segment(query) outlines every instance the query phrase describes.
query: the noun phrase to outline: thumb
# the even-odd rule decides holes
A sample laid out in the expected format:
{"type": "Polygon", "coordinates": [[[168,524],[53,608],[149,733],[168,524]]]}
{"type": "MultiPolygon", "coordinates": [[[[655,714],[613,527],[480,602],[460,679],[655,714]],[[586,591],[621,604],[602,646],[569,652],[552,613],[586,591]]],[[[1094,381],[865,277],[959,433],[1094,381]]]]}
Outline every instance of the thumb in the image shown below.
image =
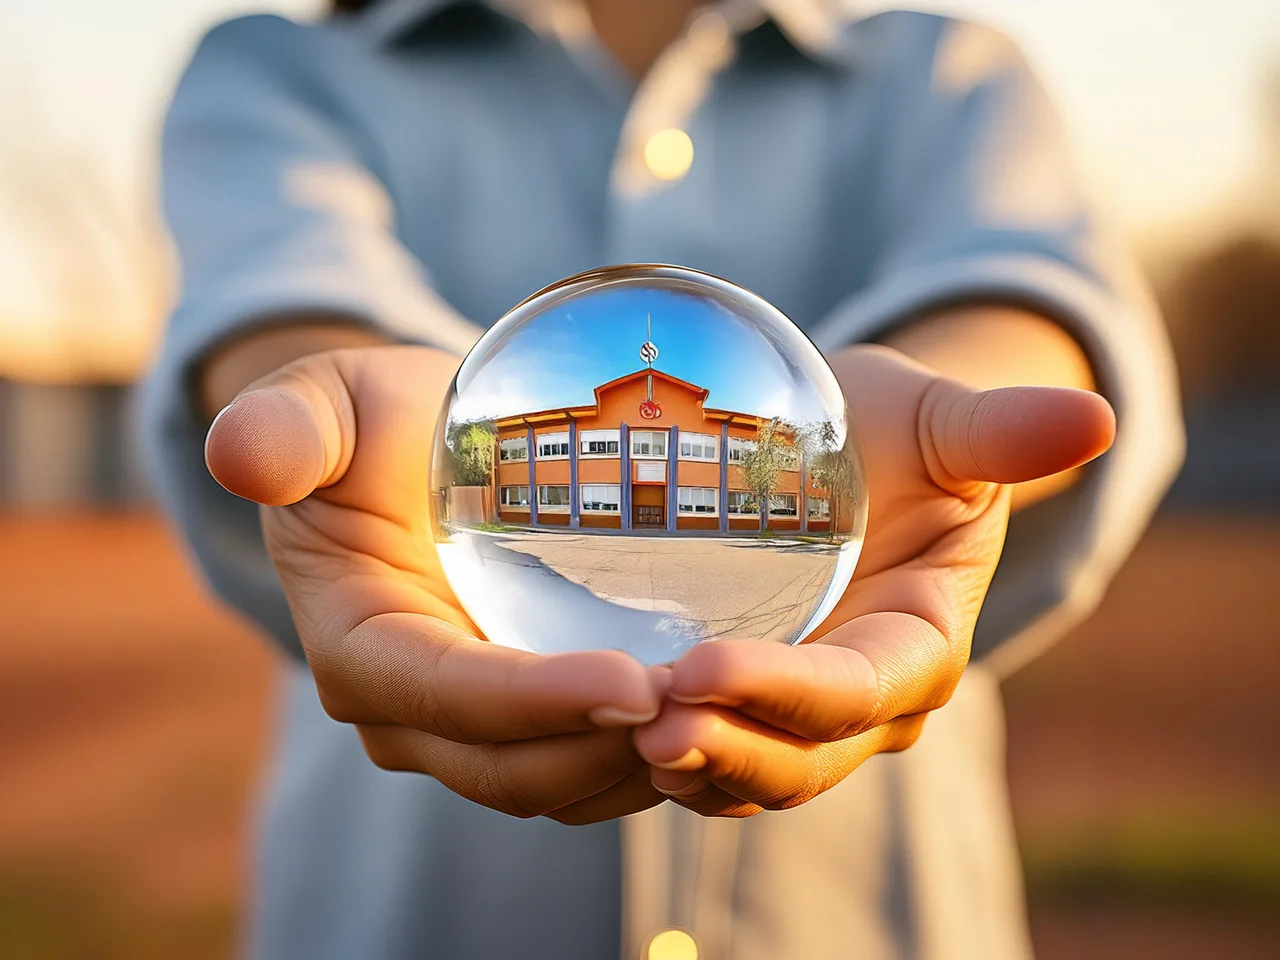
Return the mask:
{"type": "Polygon", "coordinates": [[[1025,482],[1068,470],[1096,458],[1110,447],[1115,437],[1116,424],[1113,410],[1104,398],[1088,391],[1055,387],[1017,386],[978,392],[950,380],[940,379],[931,384],[921,405],[918,428],[922,450],[934,481],[945,487],[957,481],[981,481],[1009,484],[1025,482]]]}
{"type": "Polygon", "coordinates": [[[336,483],[344,475],[354,453],[356,422],[352,400],[331,353],[300,358],[250,385],[217,415],[209,429],[205,445],[205,462],[212,476],[231,493],[261,504],[278,507],[302,500],[318,488],[336,483]]]}

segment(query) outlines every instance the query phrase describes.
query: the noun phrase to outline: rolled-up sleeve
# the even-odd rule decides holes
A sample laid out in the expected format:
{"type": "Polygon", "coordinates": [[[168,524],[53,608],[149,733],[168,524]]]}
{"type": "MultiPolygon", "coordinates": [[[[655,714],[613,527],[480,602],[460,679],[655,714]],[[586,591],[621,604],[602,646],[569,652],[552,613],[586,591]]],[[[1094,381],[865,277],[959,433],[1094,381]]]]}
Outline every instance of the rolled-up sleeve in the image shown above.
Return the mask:
{"type": "Polygon", "coordinates": [[[296,653],[300,652],[288,608],[263,544],[255,506],[225,493],[203,466],[204,420],[195,406],[192,379],[194,367],[218,345],[289,316],[331,317],[379,329],[395,340],[428,343],[462,354],[480,332],[435,295],[419,264],[396,240],[392,203],[375,172],[377,160],[361,142],[358,125],[345,122],[338,103],[313,76],[313,66],[325,58],[323,31],[271,17],[249,17],[213,29],[200,45],[175,95],[164,130],[162,159],[163,209],[181,262],[181,297],[169,323],[161,353],[142,391],[141,412],[146,448],[158,494],[180,526],[212,588],[296,653]]]}
{"type": "Polygon", "coordinates": [[[1119,427],[1116,445],[1067,493],[1017,514],[975,635],[973,655],[1007,675],[1089,612],[1137,541],[1182,461],[1183,439],[1175,372],[1159,314],[1127,253],[1114,244],[1073,171],[1069,152],[1048,99],[1014,46],[1000,34],[984,27],[933,17],[931,36],[918,61],[932,66],[899,80],[889,96],[893,119],[886,132],[875,225],[881,248],[869,283],[838,306],[812,333],[824,351],[883,337],[899,323],[955,305],[981,303],[1020,305],[1051,317],[1073,334],[1090,357],[1099,388],[1117,410],[1119,427]]]}

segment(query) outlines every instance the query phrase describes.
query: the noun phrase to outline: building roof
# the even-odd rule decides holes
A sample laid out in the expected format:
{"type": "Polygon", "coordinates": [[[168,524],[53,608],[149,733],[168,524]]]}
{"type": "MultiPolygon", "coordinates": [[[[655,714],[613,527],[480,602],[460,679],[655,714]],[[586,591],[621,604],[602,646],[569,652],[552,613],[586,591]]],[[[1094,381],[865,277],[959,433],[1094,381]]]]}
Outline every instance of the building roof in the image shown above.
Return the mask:
{"type": "MultiPolygon", "coordinates": [[[[572,420],[585,419],[596,416],[600,407],[602,394],[631,382],[650,375],[694,394],[700,405],[709,397],[709,390],[656,369],[643,368],[602,384],[594,388],[595,403],[590,405],[554,408],[495,419],[498,429],[524,425],[534,426],[572,420]]],[[[705,419],[724,421],[743,426],[756,426],[768,419],[760,416],[731,411],[702,407],[705,419]]]]}

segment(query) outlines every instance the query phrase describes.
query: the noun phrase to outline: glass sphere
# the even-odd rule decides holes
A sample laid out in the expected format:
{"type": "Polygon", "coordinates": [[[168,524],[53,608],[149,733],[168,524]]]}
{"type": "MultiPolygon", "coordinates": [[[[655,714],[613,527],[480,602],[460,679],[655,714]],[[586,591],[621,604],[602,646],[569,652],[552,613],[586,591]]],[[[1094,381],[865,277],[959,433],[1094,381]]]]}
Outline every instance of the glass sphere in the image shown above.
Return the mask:
{"type": "Polygon", "coordinates": [[[489,329],[464,360],[449,391],[435,441],[431,499],[434,537],[445,576],[465,611],[490,641],[544,654],[602,648],[623,650],[646,664],[670,663],[699,641],[730,638],[799,643],[823,621],[850,581],[862,545],[867,509],[865,475],[856,437],[836,378],[817,349],[787,317],[763,299],[722,279],[682,267],[628,264],[567,278],[525,300],[489,329]]]}

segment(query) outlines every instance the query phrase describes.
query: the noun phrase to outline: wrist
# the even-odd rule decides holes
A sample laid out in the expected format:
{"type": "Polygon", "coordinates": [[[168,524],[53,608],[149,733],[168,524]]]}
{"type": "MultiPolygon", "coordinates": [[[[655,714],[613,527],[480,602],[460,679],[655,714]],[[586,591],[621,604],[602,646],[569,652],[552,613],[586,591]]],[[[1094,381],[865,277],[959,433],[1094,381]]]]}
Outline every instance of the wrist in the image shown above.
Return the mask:
{"type": "MultiPolygon", "coordinates": [[[[867,362],[879,351],[889,350],[926,368],[930,374],[959,382],[978,391],[1014,386],[1051,386],[1093,391],[1096,383],[1085,351],[1061,325],[1039,314],[1008,306],[980,306],[959,308],[923,317],[894,331],[880,344],[856,344],[828,357],[841,386],[862,384],[867,362]]],[[[1081,478],[1083,468],[1078,468],[1013,486],[1012,509],[1016,511],[1065,491],[1081,478]]],[[[859,412],[851,402],[851,413],[857,422],[859,412]]],[[[875,397],[866,399],[874,409],[875,397]]]]}
{"type": "Polygon", "coordinates": [[[298,317],[255,329],[242,336],[225,342],[211,351],[197,367],[193,386],[198,407],[207,424],[246,387],[277,369],[305,356],[332,350],[386,345],[393,342],[388,336],[376,330],[345,319],[306,318],[298,317]]]}
{"type": "Polygon", "coordinates": [[[1096,390],[1096,383],[1090,362],[1082,347],[1062,325],[1043,315],[1013,306],[985,305],[955,308],[923,316],[892,331],[883,342],[944,376],[981,391],[1009,386],[1049,386],[1096,390]]]}

